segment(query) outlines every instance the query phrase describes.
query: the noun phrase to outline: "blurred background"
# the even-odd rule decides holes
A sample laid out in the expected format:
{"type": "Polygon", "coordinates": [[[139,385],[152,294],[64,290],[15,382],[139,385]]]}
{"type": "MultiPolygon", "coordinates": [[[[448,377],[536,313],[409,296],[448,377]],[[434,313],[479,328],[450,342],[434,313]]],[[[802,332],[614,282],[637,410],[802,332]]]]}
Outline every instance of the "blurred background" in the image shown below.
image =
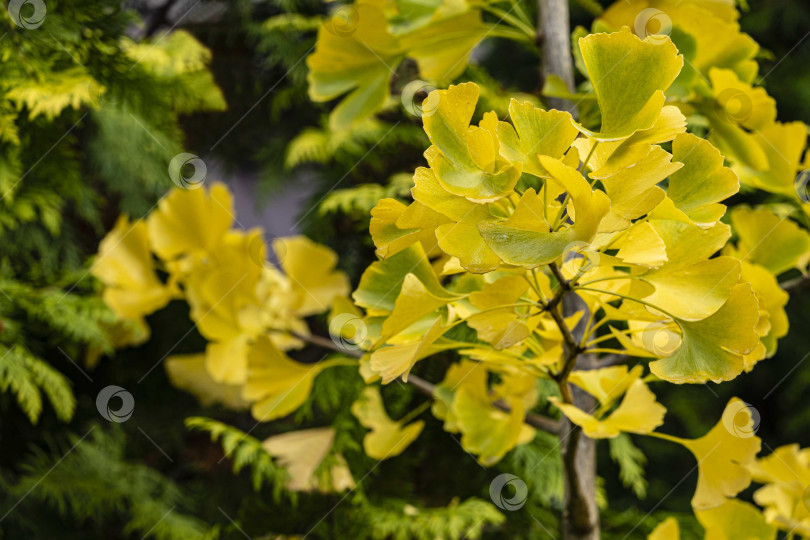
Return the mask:
{"type": "MultiPolygon", "coordinates": [[[[395,105],[346,133],[331,132],[326,125],[330,106],[309,101],[304,56],[314,45],[316,29],[332,6],[318,0],[148,1],[47,1],[47,22],[35,32],[0,31],[0,87],[7,97],[0,106],[0,291],[0,340],[7,355],[0,371],[0,528],[5,538],[185,538],[207,529],[223,538],[294,536],[310,531],[317,538],[363,538],[374,520],[408,519],[385,512],[404,500],[418,499],[425,504],[448,505],[454,496],[488,498],[485,489],[495,472],[485,470],[435,424],[399,459],[384,463],[332,513],[343,495],[304,494],[292,499],[265,485],[256,491],[248,468],[235,475],[219,444],[184,427],[188,416],[208,416],[246,430],[254,425],[248,414],[201,406],[194,397],[171,386],[163,369],[148,370],[164,355],[201,351],[205,342],[192,326],[185,303],[174,302],[148,319],[153,337],[143,345],[104,355],[99,329],[111,320],[97,297],[98,285],[87,273],[88,261],[120,213],[142,217],[173,185],[166,171],[169,161],[180,152],[194,153],[206,163],[207,179],[226,182],[235,194],[239,227],[262,226],[272,237],[302,233],[335,249],[354,286],[374,254],[368,226],[370,208],[383,196],[406,196],[412,171],[423,163],[422,153],[428,144],[419,120],[395,105]],[[137,422],[116,424],[100,421],[94,400],[100,388],[113,384],[129,389],[135,397],[137,422]],[[44,85],[63,90],[61,102],[46,103],[37,114],[18,118],[16,106],[31,102],[44,85]],[[39,396],[22,408],[8,387],[39,396]],[[59,407],[64,384],[66,377],[77,403],[59,407]],[[88,443],[56,469],[63,452],[85,438],[88,443]],[[104,94],[81,79],[88,74],[106,86],[104,94]]],[[[763,452],[790,442],[810,446],[810,412],[805,391],[810,383],[810,295],[792,295],[788,310],[792,328],[766,366],[720,386],[660,386],[659,400],[668,407],[666,431],[695,438],[710,428],[730,396],[739,396],[759,411],[763,452]]],[[[694,460],[683,448],[641,438],[637,443],[646,456],[649,485],[627,489],[605,442],[598,445],[600,488],[612,507],[603,517],[604,538],[624,538],[629,524],[642,523],[628,538],[644,538],[661,516],[674,514],[690,524],[695,475],[679,482],[694,460]]],[[[740,25],[761,44],[760,69],[766,89],[778,101],[779,121],[810,121],[810,4],[789,0],[748,0],[740,25]]],[[[553,497],[560,489],[556,459],[527,472],[553,445],[542,437],[497,465],[497,470],[533,477],[531,512],[510,515],[507,524],[483,531],[490,538],[547,538],[556,525],[553,497]]],[[[495,83],[497,90],[481,97],[491,109],[504,110],[510,94],[540,94],[538,50],[497,38],[478,48],[461,79],[495,83]]],[[[301,413],[309,420],[336,408],[331,378],[319,377],[313,394],[327,396],[301,413]]],[[[394,417],[407,411],[412,390],[395,385],[385,395],[394,417]]],[[[292,419],[259,426],[252,435],[259,439],[291,427],[292,419]]],[[[590,27],[593,15],[571,1],[572,26],[590,27]]],[[[523,8],[534,17],[537,6],[525,1],[523,8]]],[[[398,68],[407,82],[408,62],[398,68]]],[[[313,324],[325,334],[325,320],[313,324]]]]}

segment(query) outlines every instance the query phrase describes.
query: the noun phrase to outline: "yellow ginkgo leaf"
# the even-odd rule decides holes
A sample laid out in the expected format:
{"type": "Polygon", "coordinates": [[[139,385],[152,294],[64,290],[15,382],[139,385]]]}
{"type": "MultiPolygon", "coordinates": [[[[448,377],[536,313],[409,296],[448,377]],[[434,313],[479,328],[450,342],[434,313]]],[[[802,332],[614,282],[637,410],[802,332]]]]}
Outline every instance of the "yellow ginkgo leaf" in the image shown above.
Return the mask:
{"type": "MultiPolygon", "coordinates": [[[[419,69],[420,75],[443,86],[460,76],[467,66],[468,58],[479,41],[488,35],[488,26],[482,23],[480,10],[471,10],[453,17],[446,17],[435,21],[431,24],[401,37],[402,44],[407,50],[407,56],[414,59],[419,69]]],[[[451,1],[446,3],[454,9],[460,4],[456,1],[451,1]]]]}
{"type": "Polygon", "coordinates": [[[250,311],[246,311],[247,306],[259,304],[256,292],[257,280],[235,268],[223,266],[210,271],[196,272],[190,275],[186,287],[186,294],[191,310],[191,317],[195,322],[201,334],[209,340],[229,340],[248,332],[255,335],[261,328],[261,321],[254,316],[249,316],[250,311]]]}
{"type": "Polygon", "coordinates": [[[273,245],[286,276],[290,279],[295,298],[290,308],[299,316],[307,316],[327,311],[336,297],[349,294],[349,285],[347,275],[341,271],[335,270],[337,256],[331,249],[316,243],[303,236],[294,236],[274,239],[273,245]]]}
{"type": "Polygon", "coordinates": [[[678,162],[683,163],[684,167],[671,175],[667,191],[667,195],[678,209],[682,211],[694,222],[701,226],[710,227],[724,215],[726,208],[721,202],[739,191],[739,181],[733,171],[723,166],[724,159],[720,152],[707,141],[691,134],[681,134],[673,141],[673,158],[678,162]]]}
{"type": "Polygon", "coordinates": [[[461,445],[467,451],[477,455],[480,462],[486,466],[494,465],[509,451],[519,444],[526,444],[534,438],[534,429],[524,423],[525,410],[522,400],[515,398],[505,400],[511,410],[507,413],[493,406],[480,387],[473,388],[463,383],[456,391],[453,402],[453,408],[461,434],[461,445]]]}
{"type": "Polygon", "coordinates": [[[746,282],[735,286],[725,304],[714,314],[702,320],[696,321],[676,320],[682,334],[682,340],[680,345],[671,356],[649,363],[650,370],[656,376],[673,383],[695,383],[700,384],[709,381],[719,382],[733,379],[742,372],[744,366],[743,355],[750,353],[756,346],[759,340],[756,330],[759,319],[759,307],[751,285],[746,282]]]}
{"type": "Polygon", "coordinates": [[[554,397],[549,398],[571,422],[581,427],[586,436],[593,438],[612,438],[617,436],[622,432],[646,434],[651,432],[663,423],[663,418],[666,412],[666,408],[657,402],[654,395],[643,381],[637,378],[629,386],[619,406],[612,412],[603,418],[599,419],[574,405],[561,402],[558,398],[554,397]]]}
{"type": "Polygon", "coordinates": [[[445,294],[437,276],[429,261],[421,244],[413,244],[394,255],[385,259],[372,263],[362,274],[359,287],[351,294],[357,305],[366,309],[369,315],[387,314],[393,311],[397,297],[401,289],[406,276],[411,273],[423,284],[428,291],[440,297],[445,294]]]}
{"type": "Polygon", "coordinates": [[[409,273],[405,277],[399,294],[396,299],[393,311],[383,324],[380,340],[386,340],[404,330],[424,317],[453,301],[461,297],[443,289],[439,291],[429,291],[415,274],[409,273]],[[440,291],[441,297],[435,293],[440,291]]]}
{"type": "Polygon", "coordinates": [[[316,489],[326,492],[338,492],[353,488],[354,484],[351,474],[342,456],[336,455],[335,463],[326,473],[326,479],[316,475],[316,471],[324,460],[333,444],[335,432],[332,427],[301,430],[273,436],[263,441],[262,445],[269,454],[276,458],[279,464],[286,468],[289,476],[285,487],[292,491],[311,491],[316,489]]]}
{"type": "Polygon", "coordinates": [[[760,439],[754,434],[756,427],[750,408],[738,398],[732,398],[726,406],[721,419],[706,435],[697,439],[686,439],[660,434],[656,436],[681,444],[691,451],[697,460],[698,476],[696,491],[692,499],[692,506],[696,511],[709,509],[718,507],[747,487],[751,480],[751,474],[748,469],[760,449],[760,439]]]}
{"type": "Polygon", "coordinates": [[[624,365],[590,370],[576,370],[571,373],[569,381],[593,396],[603,405],[608,405],[624,394],[627,390],[641,375],[643,370],[643,366],[637,366],[630,370],[624,365]]]}
{"type": "Polygon", "coordinates": [[[206,365],[205,355],[199,354],[173,355],[166,359],[165,367],[170,380],[175,387],[193,394],[203,406],[209,406],[215,403],[221,403],[230,409],[243,410],[249,408],[249,403],[241,397],[242,388],[238,385],[229,385],[216,382],[209,374],[206,365]]]}
{"type": "Polygon", "coordinates": [[[243,384],[246,380],[248,371],[248,356],[251,344],[251,334],[237,334],[230,339],[209,342],[206,347],[205,358],[205,365],[208,372],[214,381],[222,384],[237,385],[243,384]]]}
{"type": "Polygon", "coordinates": [[[527,282],[521,275],[503,277],[493,283],[485,284],[481,291],[472,293],[469,298],[471,303],[482,312],[479,316],[474,313],[466,317],[468,325],[477,331],[479,339],[490,343],[495,349],[500,350],[513,346],[528,337],[530,331],[526,324],[525,320],[519,319],[519,309],[513,306],[527,291],[529,286],[527,282]],[[500,306],[508,306],[502,309],[496,309],[500,306]]]}
{"type": "Polygon", "coordinates": [[[376,254],[383,258],[394,254],[416,242],[421,242],[427,253],[435,251],[437,244],[435,233],[435,228],[451,220],[417,201],[408,206],[394,199],[381,199],[371,211],[371,217],[369,230],[376,247],[376,254]]]}
{"type": "Polygon", "coordinates": [[[732,69],[747,81],[753,80],[758,68],[755,57],[760,48],[751,37],[741,32],[737,21],[739,14],[734,3],[726,0],[707,2],[703,0],[623,0],[614,2],[599,18],[617,29],[626,26],[645,36],[657,31],[662,33],[649,36],[656,44],[665,40],[669,25],[678,28],[672,35],[680,43],[689,39],[694,41],[694,51],[690,67],[706,75],[712,67],[732,69]],[[656,22],[666,25],[656,29],[656,22]],[[646,9],[653,10],[645,13],[646,9]]]}
{"type": "MultiPolygon", "coordinates": [[[[478,85],[471,83],[465,83],[436,91],[438,98],[435,110],[423,119],[425,131],[438,152],[429,150],[425,155],[439,182],[449,193],[467,198],[472,201],[481,203],[495,201],[511,193],[520,176],[522,163],[511,164],[499,156],[496,132],[497,117],[486,115],[480,126],[471,126],[470,122],[475,109],[479,93],[478,85]]],[[[431,92],[429,99],[436,99],[431,92]]]]}
{"type": "Polygon", "coordinates": [[[368,116],[381,109],[389,95],[390,66],[399,64],[405,52],[398,38],[389,33],[387,20],[380,6],[370,0],[355,3],[350,10],[340,10],[319,28],[315,51],[307,58],[309,89],[309,96],[314,101],[328,101],[348,93],[330,115],[330,126],[334,129],[346,129],[358,120],[368,116]]]}
{"type": "Polygon", "coordinates": [[[752,131],[762,129],[776,121],[776,103],[761,86],[754,87],[740,80],[737,74],[730,69],[710,68],[709,73],[713,94],[718,106],[722,108],[728,120],[735,122],[752,131]]]}
{"type": "Polygon", "coordinates": [[[433,411],[437,418],[444,420],[444,429],[452,433],[462,432],[461,445],[467,451],[478,456],[479,461],[487,467],[497,462],[509,451],[517,445],[529,442],[534,436],[534,429],[524,423],[525,408],[523,400],[520,396],[510,396],[506,400],[512,411],[507,413],[492,405],[493,398],[489,393],[487,387],[488,370],[481,363],[465,360],[460,363],[452,365],[448,370],[442,383],[435,387],[433,411]]]}
{"type": "Polygon", "coordinates": [[[769,522],[787,530],[793,530],[803,535],[810,534],[810,510],[807,503],[810,480],[810,450],[801,448],[796,444],[778,447],[770,454],[759,459],[749,466],[755,482],[765,484],[753,494],[755,502],[764,508],[765,515],[769,522]]]}
{"type": "MultiPolygon", "coordinates": [[[[558,160],[544,156],[538,156],[540,163],[551,174],[551,181],[562,187],[570,196],[576,216],[573,225],[569,228],[554,232],[550,231],[544,216],[535,211],[536,219],[533,223],[525,214],[514,215],[502,222],[491,221],[478,224],[484,239],[492,249],[504,262],[519,266],[534,267],[550,263],[561,256],[567,247],[575,241],[588,243],[594,238],[601,221],[608,212],[611,203],[603,191],[593,191],[589,184],[577,170],[567,166],[558,160]]],[[[537,199],[537,194],[531,189],[525,192],[521,200],[526,206],[529,199],[537,199]]]]}
{"type": "Polygon", "coordinates": [[[741,183],[770,192],[796,198],[796,192],[794,184],[799,169],[803,151],[806,145],[807,130],[804,124],[800,122],[784,123],[774,122],[750,134],[746,132],[739,133],[728,129],[716,129],[710,137],[732,163],[732,167],[739,176],[741,183]]]}
{"type": "Polygon", "coordinates": [[[253,403],[251,411],[255,419],[261,422],[266,422],[290,414],[301,406],[309,395],[316,376],[325,369],[337,365],[344,364],[348,360],[336,359],[322,361],[315,364],[305,364],[294,361],[274,346],[268,337],[260,336],[250,350],[248,358],[249,362],[247,380],[243,389],[243,398],[253,403]]]}
{"type": "Polygon", "coordinates": [[[705,530],[705,540],[775,540],[778,529],[768,523],[762,513],[754,506],[749,503],[735,499],[730,499],[719,506],[702,510],[696,510],[695,514],[698,520],[705,530]]]}
{"type": "Polygon", "coordinates": [[[436,235],[439,247],[447,254],[458,259],[462,267],[471,273],[485,273],[497,268],[501,261],[497,254],[491,247],[480,229],[481,226],[493,220],[487,205],[475,205],[461,220],[456,223],[443,224],[436,228],[436,235]]]}
{"type": "Polygon", "coordinates": [[[660,523],[659,523],[650,535],[648,535],[647,540],[680,540],[680,529],[677,520],[673,517],[669,517],[660,523]]]}
{"type": "MultiPolygon", "coordinates": [[[[788,333],[789,323],[785,308],[790,295],[780,287],[774,275],[765,268],[743,260],[741,279],[750,283],[756,295],[759,305],[762,323],[763,315],[767,316],[768,328],[756,328],[760,338],[766,349],[768,357],[776,351],[777,341],[788,333]]],[[[746,365],[746,372],[751,369],[746,365]]]]}
{"type": "Polygon", "coordinates": [[[731,221],[739,240],[737,246],[737,256],[762,266],[777,276],[793,268],[805,269],[810,258],[810,235],[791,220],[777,216],[766,208],[753,209],[739,206],[731,212],[731,221]]]}
{"type": "Polygon", "coordinates": [[[414,186],[411,190],[414,200],[419,202],[455,222],[461,221],[472,210],[478,206],[474,203],[461,196],[454,195],[445,190],[438,181],[433,170],[425,167],[418,167],[414,174],[414,186]]]}
{"type": "Polygon", "coordinates": [[[212,252],[221,241],[233,223],[233,206],[232,197],[227,187],[220,183],[214,183],[208,191],[204,189],[195,189],[189,190],[177,188],[170,191],[158,204],[157,208],[151,212],[147,220],[149,236],[156,254],[166,261],[183,256],[212,252]]]}
{"type": "Polygon", "coordinates": [[[573,144],[582,156],[591,156],[588,162],[591,178],[606,178],[613,175],[626,168],[634,165],[646,157],[655,145],[669,141],[686,130],[686,120],[682,112],[675,106],[664,106],[655,122],[651,128],[638,131],[630,137],[623,140],[606,142],[587,137],[577,139],[573,144]]]}
{"type": "Polygon", "coordinates": [[[671,163],[672,156],[657,145],[649,151],[645,157],[632,167],[621,169],[613,174],[601,179],[610,200],[610,212],[600,228],[601,232],[611,232],[625,229],[630,225],[630,221],[649,213],[665,196],[664,191],[656,185],[680,169],[682,165],[678,163],[671,163]]]}
{"type": "Polygon", "coordinates": [[[729,226],[718,224],[710,229],[703,229],[691,224],[669,220],[650,220],[651,225],[665,244],[668,262],[657,269],[650,269],[636,276],[655,287],[653,293],[643,299],[647,302],[682,320],[701,320],[716,312],[726,301],[739,280],[740,265],[738,260],[725,256],[709,258],[723,247],[730,234],[729,226]]]}
{"type": "Polygon", "coordinates": [[[442,349],[434,344],[447,329],[442,316],[436,317],[426,316],[408,329],[411,335],[401,335],[389,340],[389,344],[374,351],[370,358],[370,370],[380,376],[383,384],[387,384],[401,376],[405,382],[411,369],[417,361],[442,349]]]}
{"type": "Polygon", "coordinates": [[[509,117],[512,123],[498,122],[497,133],[501,145],[500,151],[510,162],[523,162],[523,172],[543,177],[548,175],[535,157],[539,154],[558,159],[562,157],[579,133],[572,123],[572,118],[568,112],[552,110],[548,111],[536,107],[528,102],[522,102],[512,99],[509,106],[509,117]]]}
{"type": "Polygon", "coordinates": [[[643,266],[651,268],[658,268],[668,261],[666,245],[653,226],[648,222],[644,221],[632,225],[625,235],[620,238],[613,246],[619,249],[615,256],[624,263],[643,266]]]}
{"type": "Polygon", "coordinates": [[[371,430],[363,439],[363,449],[368,456],[378,460],[384,460],[401,454],[420,434],[424,426],[424,422],[419,420],[407,425],[391,420],[386,413],[379,390],[375,387],[366,387],[360,399],[352,405],[351,410],[363,426],[371,430]]]}
{"type": "Polygon", "coordinates": [[[600,141],[614,141],[628,138],[637,131],[651,128],[658,118],[665,101],[664,93],[679,74],[684,61],[671,41],[656,42],[650,39],[642,40],[632,34],[629,29],[623,28],[614,34],[592,34],[579,40],[579,45],[588,75],[593,85],[602,118],[600,132],[593,132],[576,123],[580,131],[600,141]]]}
{"type": "Polygon", "coordinates": [[[91,269],[91,273],[105,285],[103,296],[104,300],[120,318],[137,319],[149,314],[166,305],[172,297],[172,288],[161,283],[156,274],[146,224],[142,221],[129,222],[127,217],[121,216],[114,227],[102,240],[99,246],[99,253],[91,269]]]}

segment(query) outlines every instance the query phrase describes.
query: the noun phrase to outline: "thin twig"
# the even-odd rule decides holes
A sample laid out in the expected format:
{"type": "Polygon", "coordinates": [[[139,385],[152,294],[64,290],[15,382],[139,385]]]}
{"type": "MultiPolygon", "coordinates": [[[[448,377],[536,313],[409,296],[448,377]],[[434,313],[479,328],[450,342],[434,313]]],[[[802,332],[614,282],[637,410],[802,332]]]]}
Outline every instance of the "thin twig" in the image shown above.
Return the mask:
{"type": "MultiPolygon", "coordinates": [[[[332,350],[357,358],[361,358],[364,354],[363,350],[355,349],[348,349],[340,346],[328,338],[313,334],[307,335],[292,333],[293,336],[301,340],[320,347],[332,350]]],[[[526,413],[524,421],[531,426],[554,435],[560,435],[563,424],[559,421],[532,413],[526,413]]],[[[413,374],[409,374],[406,381],[404,378],[402,380],[421,392],[432,397],[435,397],[435,385],[413,374]]],[[[500,399],[492,403],[497,408],[507,413],[511,412],[511,407],[500,399]]]]}
{"type": "Polygon", "coordinates": [[[786,291],[790,293],[796,292],[809,285],[810,285],[810,275],[805,275],[789,280],[780,284],[781,288],[786,291]]]}

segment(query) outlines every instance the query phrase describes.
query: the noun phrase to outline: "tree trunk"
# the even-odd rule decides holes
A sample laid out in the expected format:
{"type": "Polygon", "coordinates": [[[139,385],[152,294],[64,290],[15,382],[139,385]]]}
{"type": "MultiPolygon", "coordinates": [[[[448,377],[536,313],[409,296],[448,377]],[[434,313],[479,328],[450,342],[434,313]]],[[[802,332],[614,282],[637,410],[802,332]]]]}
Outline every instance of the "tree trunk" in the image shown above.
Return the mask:
{"type": "MultiPolygon", "coordinates": [[[[596,501],[596,464],[595,441],[585,436],[579,428],[566,420],[560,438],[564,461],[564,480],[563,539],[568,540],[598,540],[600,536],[599,516],[596,501]]],[[[541,80],[545,81],[549,75],[556,75],[562,79],[570,91],[574,91],[574,73],[571,46],[568,0],[538,0],[538,41],[542,43],[542,59],[541,80]]],[[[594,398],[577,388],[572,388],[572,395],[575,405],[586,411],[593,411],[596,404],[594,398]]],[[[563,315],[567,316],[579,310],[588,310],[578,297],[569,293],[563,299],[563,315]]],[[[557,98],[547,98],[546,103],[552,108],[567,111],[577,118],[576,106],[571,101],[557,98]]],[[[575,369],[594,369],[597,362],[594,355],[579,355],[575,369]]],[[[585,316],[578,327],[571,332],[578,342],[582,338],[585,316]]]]}
{"type": "MultiPolygon", "coordinates": [[[[561,434],[561,446],[563,453],[565,479],[564,483],[563,536],[564,540],[598,540],[600,536],[600,529],[598,509],[596,502],[596,454],[595,441],[585,436],[579,427],[566,421],[561,434]]],[[[576,387],[572,387],[572,393],[574,404],[583,410],[591,412],[596,408],[595,398],[576,387]]],[[[566,316],[580,310],[587,309],[581,299],[569,293],[563,300],[563,311],[566,316]]],[[[592,369],[598,366],[595,355],[580,354],[575,369],[592,369]]],[[[571,331],[577,341],[581,340],[584,329],[584,320],[588,318],[584,316],[579,325],[571,331]]]]}
{"type": "MultiPolygon", "coordinates": [[[[569,13],[567,0],[538,0],[538,40],[542,45],[541,85],[549,75],[556,75],[563,80],[570,91],[574,90],[574,75],[570,31],[569,13]]],[[[545,98],[546,102],[550,108],[567,111],[576,117],[576,111],[574,105],[571,101],[559,98],[545,98]]]]}

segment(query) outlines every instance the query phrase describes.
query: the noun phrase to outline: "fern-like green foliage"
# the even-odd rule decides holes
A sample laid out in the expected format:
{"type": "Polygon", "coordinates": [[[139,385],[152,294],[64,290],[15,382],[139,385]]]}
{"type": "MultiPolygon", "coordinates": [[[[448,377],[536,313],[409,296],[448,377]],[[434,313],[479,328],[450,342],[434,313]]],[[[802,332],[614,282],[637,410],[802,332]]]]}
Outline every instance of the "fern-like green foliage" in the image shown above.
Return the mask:
{"type": "Polygon", "coordinates": [[[42,394],[44,393],[53,407],[59,420],[67,421],[72,417],[76,403],[68,379],[45,361],[33,355],[26,349],[20,345],[16,345],[10,348],[0,345],[0,392],[4,393],[9,391],[14,394],[18,404],[32,423],[37,421],[43,409],[43,403],[42,394]]]}
{"type": "Polygon", "coordinates": [[[111,352],[110,330],[115,318],[98,297],[85,265],[110,219],[120,211],[140,218],[172,184],[167,171],[169,161],[184,148],[179,116],[192,112],[223,109],[226,103],[208,68],[211,52],[187,32],[180,30],[134,42],[125,32],[138,19],[117,0],[66,0],[48,8],[41,27],[31,31],[14,24],[8,9],[0,10],[0,59],[0,244],[4,245],[0,257],[0,392],[12,392],[27,417],[35,423],[43,410],[43,392],[62,421],[70,420],[75,404],[68,381],[56,366],[66,365],[74,376],[80,372],[64,358],[80,364],[87,353],[111,352]]]}
{"type": "Polygon", "coordinates": [[[407,173],[399,173],[392,176],[386,185],[374,183],[362,184],[349,188],[334,190],[325,197],[319,206],[318,211],[320,215],[324,215],[339,212],[350,215],[358,214],[367,216],[381,198],[395,198],[402,199],[408,196],[412,182],[412,175],[407,173]]]}
{"type": "Polygon", "coordinates": [[[94,424],[82,436],[74,435],[64,444],[54,444],[50,450],[35,449],[21,467],[23,472],[16,482],[3,481],[3,494],[10,509],[5,518],[13,527],[7,532],[28,530],[31,538],[53,537],[46,532],[51,524],[28,520],[26,514],[36,503],[53,507],[67,523],[73,523],[75,527],[89,526],[96,529],[95,537],[99,537],[105,523],[118,526],[120,522],[123,533],[138,538],[151,538],[161,540],[185,540],[205,537],[206,524],[183,513],[184,499],[177,486],[154,469],[125,459],[126,442],[122,429],[113,429],[108,431],[94,424]]]}
{"type": "Polygon", "coordinates": [[[613,439],[609,439],[610,453],[611,458],[619,465],[619,473],[622,483],[633,491],[638,498],[645,498],[647,490],[647,481],[644,475],[644,466],[646,463],[646,457],[642,451],[634,445],[629,435],[623,433],[613,439]]]}
{"type": "Polygon", "coordinates": [[[394,147],[399,145],[417,146],[426,142],[423,130],[418,125],[393,125],[371,118],[358,123],[350,129],[335,132],[327,127],[305,129],[288,144],[284,164],[288,169],[305,163],[318,163],[325,164],[334,161],[341,163],[354,164],[373,146],[394,147]]]}
{"type": "Polygon", "coordinates": [[[212,419],[200,417],[192,417],[185,420],[186,427],[190,429],[209,433],[212,441],[219,442],[222,446],[225,456],[231,459],[234,473],[238,473],[249,466],[254,490],[258,492],[265,483],[272,486],[275,499],[279,499],[283,491],[283,486],[288,474],[285,469],[276,465],[272,457],[263,447],[259,440],[234,427],[212,419]]]}
{"type": "Polygon", "coordinates": [[[462,502],[455,499],[445,507],[421,508],[397,499],[387,499],[378,504],[369,503],[358,507],[357,514],[358,523],[362,523],[365,528],[365,538],[389,538],[393,540],[425,540],[466,538],[473,539],[481,538],[482,532],[487,525],[498,525],[504,522],[505,518],[492,503],[476,498],[470,498],[462,502]]]}

